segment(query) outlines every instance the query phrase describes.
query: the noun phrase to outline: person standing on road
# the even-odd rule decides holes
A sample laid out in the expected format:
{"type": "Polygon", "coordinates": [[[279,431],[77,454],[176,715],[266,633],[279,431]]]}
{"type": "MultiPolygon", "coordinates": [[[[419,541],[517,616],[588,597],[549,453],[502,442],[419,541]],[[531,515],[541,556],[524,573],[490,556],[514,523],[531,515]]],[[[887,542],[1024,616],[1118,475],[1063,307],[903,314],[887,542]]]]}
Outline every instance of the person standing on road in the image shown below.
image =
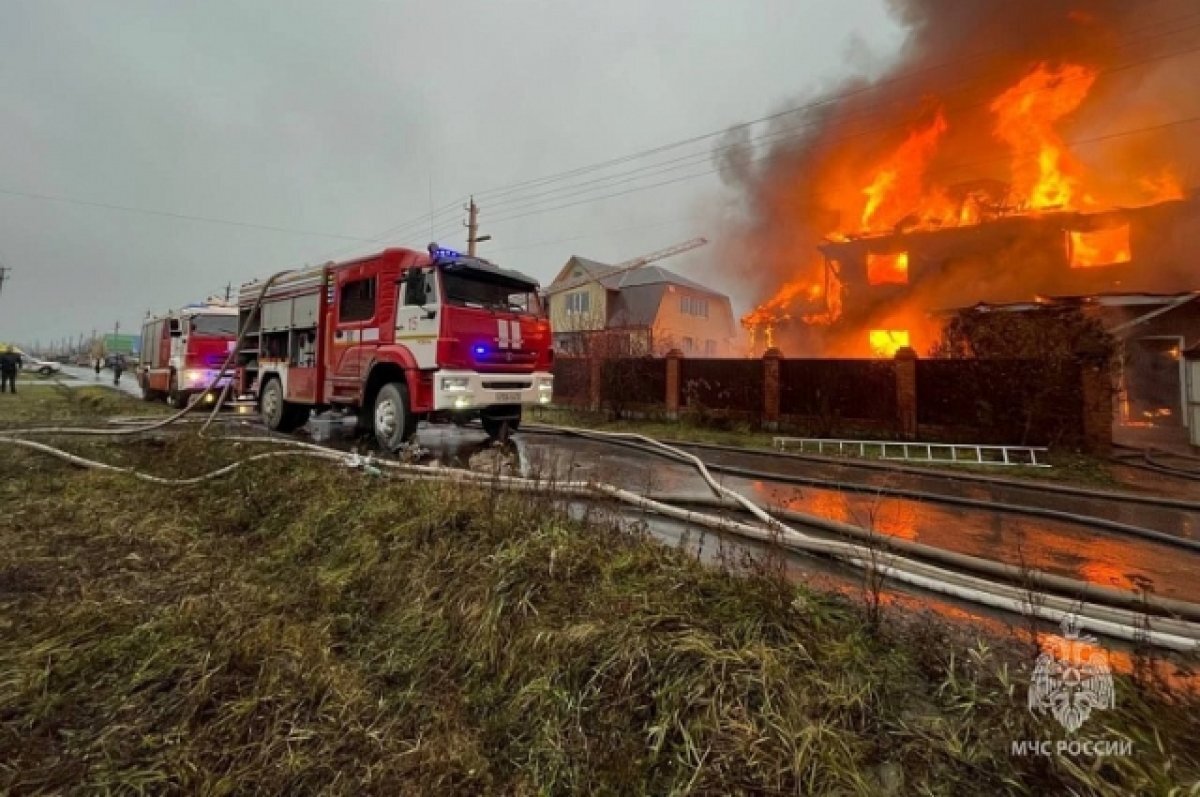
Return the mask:
{"type": "Polygon", "coordinates": [[[114,386],[118,385],[122,374],[125,369],[126,362],[123,354],[117,354],[113,359],[112,366],[114,374],[114,378],[113,382],[114,386]]]}
{"type": "Polygon", "coordinates": [[[102,360],[97,357],[94,368],[95,370],[96,379],[98,379],[100,375],[102,367],[102,360]]]}
{"type": "Polygon", "coordinates": [[[13,347],[10,345],[5,347],[4,353],[0,353],[0,394],[7,387],[12,394],[16,393],[15,385],[17,374],[23,362],[20,354],[15,351],[13,347]]]}

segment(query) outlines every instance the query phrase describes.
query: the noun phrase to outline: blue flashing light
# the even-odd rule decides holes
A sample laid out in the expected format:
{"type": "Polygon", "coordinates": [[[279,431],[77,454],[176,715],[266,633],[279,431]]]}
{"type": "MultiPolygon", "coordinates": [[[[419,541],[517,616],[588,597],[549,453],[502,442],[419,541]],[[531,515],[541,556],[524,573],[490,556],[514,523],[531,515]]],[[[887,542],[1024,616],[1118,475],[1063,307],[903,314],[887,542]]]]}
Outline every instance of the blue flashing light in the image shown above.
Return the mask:
{"type": "Polygon", "coordinates": [[[436,243],[430,243],[428,247],[428,251],[432,259],[436,261],[438,260],[455,259],[462,257],[461,253],[451,249],[437,245],[436,243]]]}
{"type": "Polygon", "coordinates": [[[472,348],[475,355],[480,356],[484,355],[487,351],[485,346],[481,345],[476,345],[472,348]]]}

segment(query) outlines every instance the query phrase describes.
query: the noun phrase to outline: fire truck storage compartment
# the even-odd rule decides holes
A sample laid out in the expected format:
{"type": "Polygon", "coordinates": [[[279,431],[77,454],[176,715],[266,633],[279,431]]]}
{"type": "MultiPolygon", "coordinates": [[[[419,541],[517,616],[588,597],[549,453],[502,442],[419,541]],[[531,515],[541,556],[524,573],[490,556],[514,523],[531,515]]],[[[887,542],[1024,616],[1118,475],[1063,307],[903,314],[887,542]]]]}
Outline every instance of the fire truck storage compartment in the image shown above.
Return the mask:
{"type": "Polygon", "coordinates": [[[141,361],[147,367],[161,367],[166,365],[169,355],[169,344],[164,344],[164,339],[170,340],[165,333],[164,327],[166,323],[165,319],[160,319],[144,324],[142,331],[142,350],[141,361]]]}

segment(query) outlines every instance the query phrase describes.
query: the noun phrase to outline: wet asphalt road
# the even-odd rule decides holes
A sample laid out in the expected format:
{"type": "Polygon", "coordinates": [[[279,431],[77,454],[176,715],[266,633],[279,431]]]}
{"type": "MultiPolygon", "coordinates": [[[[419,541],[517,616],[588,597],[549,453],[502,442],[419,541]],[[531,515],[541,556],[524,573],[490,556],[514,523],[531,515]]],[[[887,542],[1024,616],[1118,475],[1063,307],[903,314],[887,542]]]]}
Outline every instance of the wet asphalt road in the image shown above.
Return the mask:
{"type": "MultiPolygon", "coordinates": [[[[1020,566],[1025,566],[1131,591],[1143,585],[1155,594],[1200,602],[1200,590],[1195,577],[1200,561],[1199,554],[1070,522],[938,504],[934,501],[846,492],[835,488],[799,487],[772,481],[718,476],[719,482],[762,503],[875,529],[881,533],[1020,566]]],[[[598,479],[638,491],[670,492],[682,496],[710,496],[702,478],[687,466],[604,443],[540,435],[520,435],[520,444],[534,475],[598,479]]],[[[959,494],[995,501],[1045,506],[1100,517],[1108,517],[1184,536],[1196,536],[1198,519],[1194,512],[1043,493],[1005,486],[955,483],[918,475],[911,486],[936,492],[959,490],[959,494]]],[[[797,472],[810,463],[778,462],[769,467],[766,458],[705,451],[702,458],[768,471],[797,472]]],[[[831,473],[828,465],[821,463],[804,474],[840,479],[880,478],[879,474],[845,467],[845,473],[831,473]]],[[[422,434],[423,445],[429,446],[447,433],[431,428],[422,434]]],[[[894,485],[900,476],[887,474],[894,485]]]]}
{"type": "Polygon", "coordinates": [[[92,369],[74,366],[64,365],[61,372],[63,376],[70,377],[61,381],[69,387],[103,386],[114,387],[124,393],[141,398],[141,390],[137,382],[136,374],[130,371],[125,371],[122,375],[119,383],[114,386],[113,381],[113,371],[106,369],[101,371],[98,377],[92,369]]]}

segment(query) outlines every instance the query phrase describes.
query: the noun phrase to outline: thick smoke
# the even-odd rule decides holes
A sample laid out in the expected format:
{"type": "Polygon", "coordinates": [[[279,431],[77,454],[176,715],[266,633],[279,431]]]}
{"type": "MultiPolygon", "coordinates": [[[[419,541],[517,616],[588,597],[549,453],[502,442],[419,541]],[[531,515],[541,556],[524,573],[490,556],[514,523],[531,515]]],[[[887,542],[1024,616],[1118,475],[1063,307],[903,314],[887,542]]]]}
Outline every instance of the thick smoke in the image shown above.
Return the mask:
{"type": "MultiPolygon", "coordinates": [[[[949,124],[925,172],[928,184],[963,189],[1012,185],[1011,149],[997,137],[990,103],[1038,65],[1080,64],[1099,73],[1084,103],[1056,126],[1093,190],[1109,207],[1135,203],[1146,182],[1168,169],[1190,190],[1198,179],[1196,125],[1161,125],[1200,113],[1193,77],[1200,72],[1200,10],[1194,0],[1002,0],[893,0],[889,10],[909,32],[894,65],[873,80],[852,76],[819,94],[791,99],[784,107],[801,109],[775,117],[766,128],[737,128],[719,145],[717,159],[725,182],[741,196],[746,221],[725,257],[741,270],[742,300],[754,305],[770,298],[784,285],[795,281],[820,282],[825,269],[818,248],[832,232],[859,230],[862,194],[872,166],[883,162],[914,129],[930,124],[940,110],[949,124]],[[1153,128],[1135,135],[1112,135],[1142,127],[1153,128]]],[[[923,311],[961,301],[961,282],[948,275],[946,289],[924,284],[903,301],[923,311]]],[[[1023,277],[1017,270],[986,276],[987,290],[1001,294],[1017,292],[1023,277]]],[[[795,316],[812,310],[796,306],[795,316]]]]}

